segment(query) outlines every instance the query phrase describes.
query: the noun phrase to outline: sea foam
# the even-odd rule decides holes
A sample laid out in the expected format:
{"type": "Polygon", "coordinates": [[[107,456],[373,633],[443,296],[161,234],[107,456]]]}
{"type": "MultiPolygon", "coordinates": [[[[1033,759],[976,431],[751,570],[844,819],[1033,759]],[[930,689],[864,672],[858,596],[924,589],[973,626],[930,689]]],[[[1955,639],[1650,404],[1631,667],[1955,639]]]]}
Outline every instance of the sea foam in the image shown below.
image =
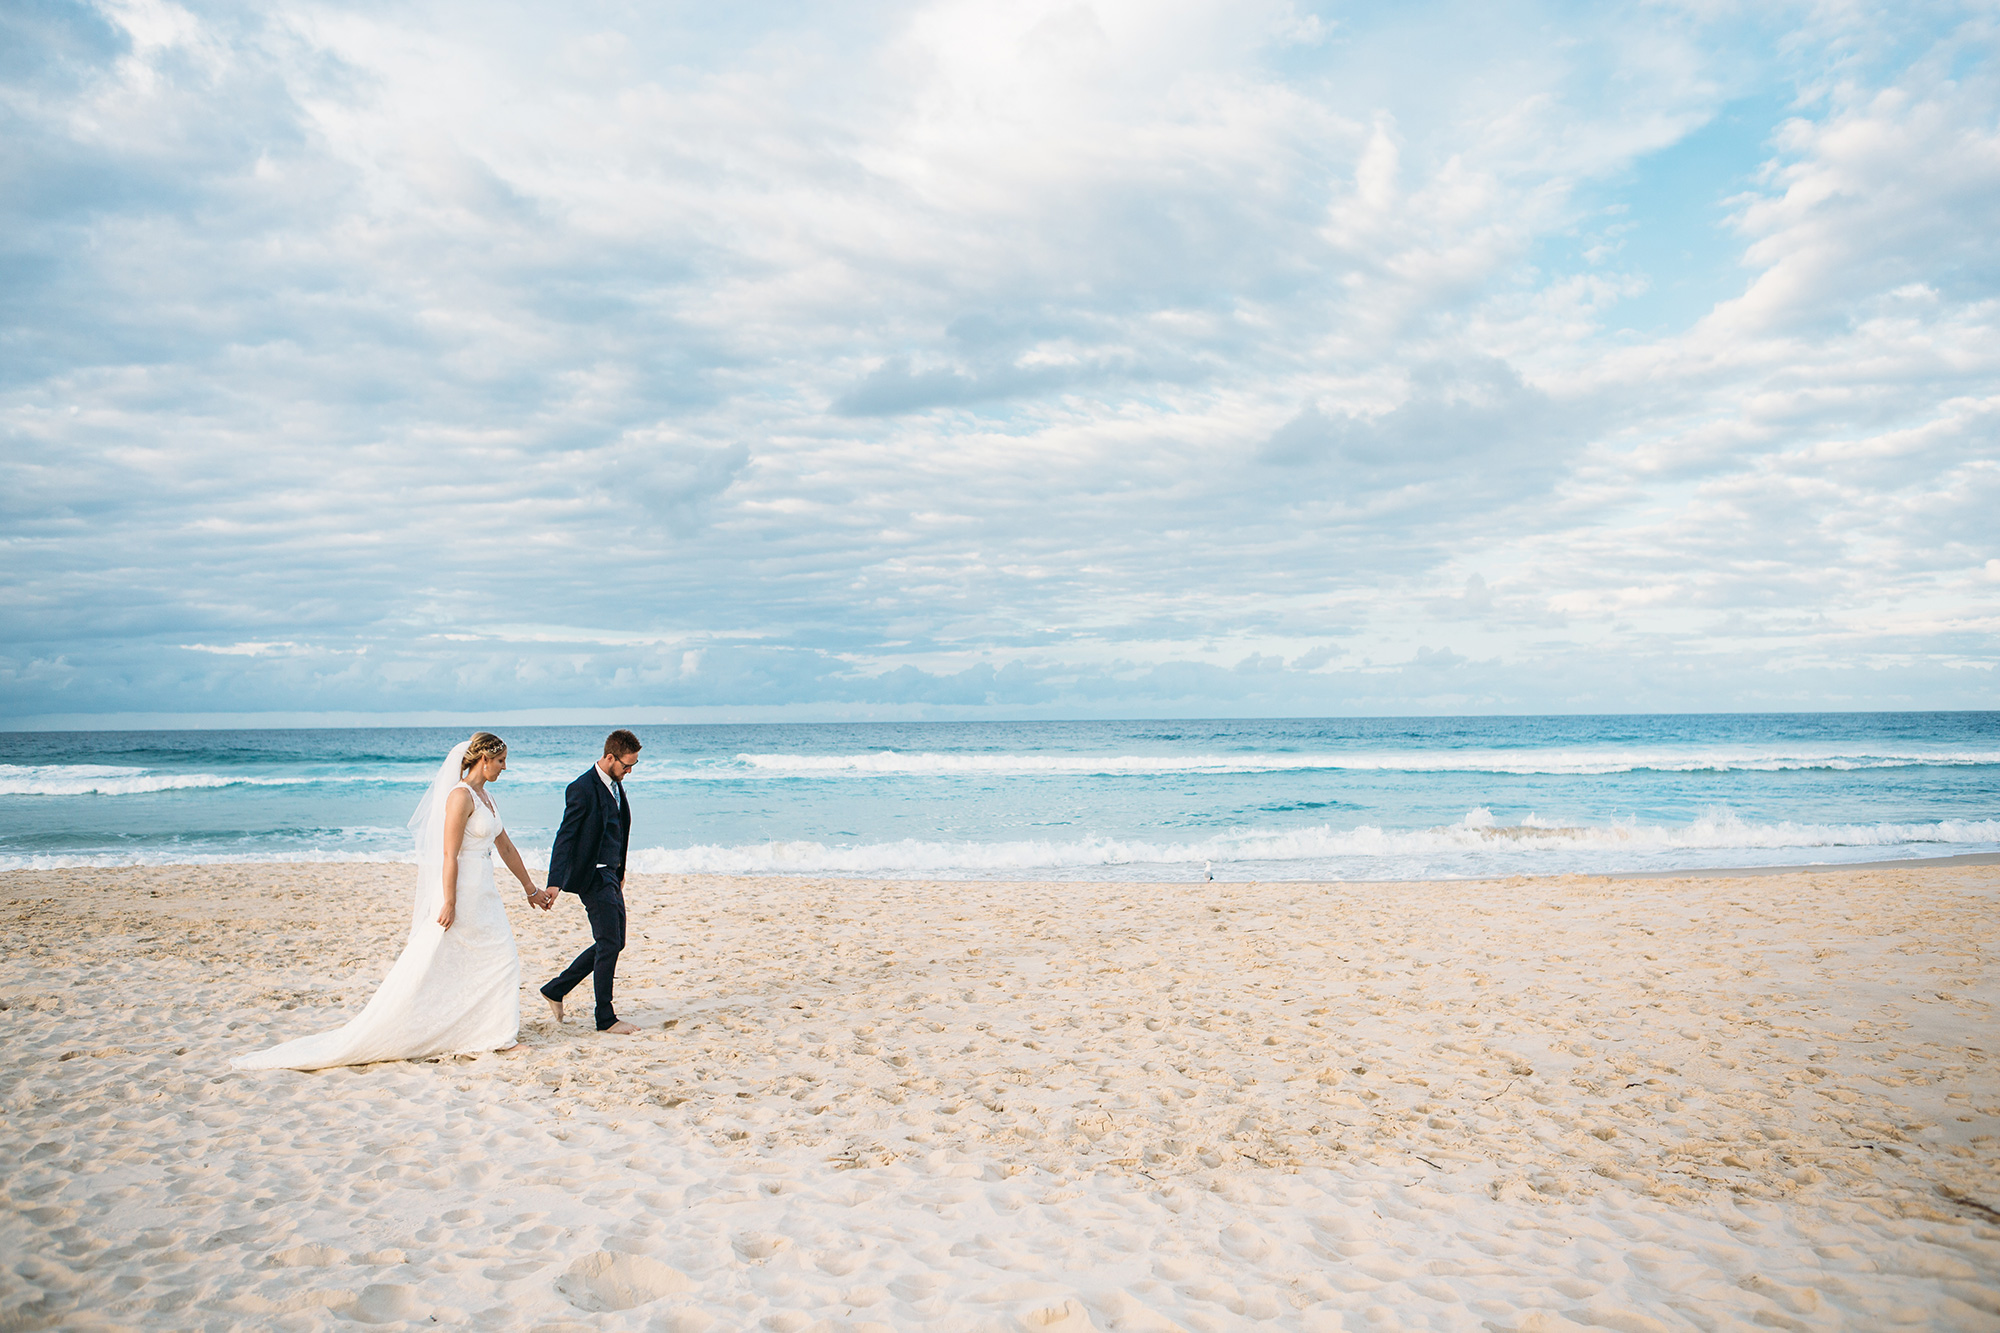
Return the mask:
{"type": "Polygon", "coordinates": [[[906,840],[848,845],[804,839],[732,846],[653,847],[636,852],[631,865],[642,873],[917,875],[949,876],[1144,866],[1260,864],[1316,872],[1366,873],[1370,863],[1448,859],[1462,866],[1461,873],[1533,873],[1550,852],[1612,853],[1629,868],[1672,853],[1723,851],[1759,852],[1867,849],[1870,854],[1935,855],[2000,846],[2000,819],[1915,824],[1845,824],[1749,823],[1722,811],[1680,826],[1619,824],[1590,827],[1560,826],[1533,821],[1501,826],[1481,807],[1453,825],[1399,832],[1368,825],[1339,830],[1328,825],[1292,830],[1245,828],[1183,843],[1108,838],[982,842],[906,840]]]}
{"type": "MultiPolygon", "coordinates": [[[[665,784],[800,779],[1075,777],[1132,778],[1306,772],[1482,774],[1590,776],[1640,772],[1695,773],[1868,770],[1919,767],[1960,768],[2000,766],[2000,751],[1968,749],[1904,750],[1871,753],[1850,749],[1791,747],[1783,749],[1656,749],[1570,748],[1168,755],[982,754],[882,751],[842,754],[750,753],[690,763],[663,759],[632,774],[634,788],[665,784]]],[[[330,783],[422,787],[436,771],[428,761],[419,764],[358,766],[347,771],[302,775],[162,771],[143,767],[83,764],[0,765],[0,796],[126,796],[229,787],[280,787],[330,783]]],[[[508,776],[515,783],[564,785],[587,767],[576,760],[545,760],[515,763],[508,776]]]]}
{"type": "Polygon", "coordinates": [[[231,776],[206,773],[159,772],[143,768],[97,765],[0,765],[0,795],[67,796],[96,795],[116,796],[235,786],[298,786],[328,779],[298,776],[231,776]]]}
{"type": "MultiPolygon", "coordinates": [[[[1849,749],[1792,747],[1781,749],[1511,749],[1179,755],[1060,755],[912,753],[889,751],[835,755],[743,753],[736,761],[754,772],[783,776],[1130,776],[1333,771],[1421,773],[1491,773],[1533,775],[1599,775],[1626,772],[1767,772],[1823,769],[1839,771],[1920,766],[1966,767],[2000,764],[2000,750],[1942,750],[1869,753],[1849,749]]],[[[713,770],[671,776],[720,776],[713,770]]]]}
{"type": "MultiPolygon", "coordinates": [[[[1326,879],[1555,873],[1584,868],[1604,873],[1663,865],[1711,864],[1716,853],[1775,855],[1794,862],[1917,857],[2000,850],[2000,820],[1950,820],[1925,823],[1828,824],[1747,822],[1726,811],[1713,811],[1684,825],[1616,824],[1572,827],[1529,819],[1503,826],[1482,806],[1452,824],[1421,830],[1391,830],[1365,824],[1344,830],[1325,825],[1301,829],[1240,828],[1185,842],[1095,837],[1069,840],[831,842],[803,839],[728,845],[654,846],[633,851],[631,868],[645,874],[803,875],[963,878],[1049,873],[1138,879],[1148,868],[1182,878],[1193,867],[1257,867],[1265,878],[1326,879]]],[[[0,855],[0,870],[163,864],[405,862],[415,859],[397,830],[341,830],[342,839],[364,832],[376,845],[370,849],[272,848],[240,853],[167,848],[95,854],[0,855]]],[[[546,867],[540,839],[521,846],[531,869],[546,867]]]]}

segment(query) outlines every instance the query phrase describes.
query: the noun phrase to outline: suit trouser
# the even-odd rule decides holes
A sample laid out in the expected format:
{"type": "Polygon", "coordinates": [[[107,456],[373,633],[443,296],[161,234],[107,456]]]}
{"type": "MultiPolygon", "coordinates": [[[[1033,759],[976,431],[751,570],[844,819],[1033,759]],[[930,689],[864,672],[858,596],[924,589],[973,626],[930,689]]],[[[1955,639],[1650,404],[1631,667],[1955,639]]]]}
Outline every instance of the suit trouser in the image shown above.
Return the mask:
{"type": "Polygon", "coordinates": [[[594,939],[563,972],[543,987],[541,993],[547,998],[560,1002],[588,975],[594,979],[596,1028],[601,1031],[618,1021],[613,1004],[614,975],[618,956],[624,946],[626,931],[626,911],[621,884],[609,883],[576,895],[584,906],[594,939]]]}

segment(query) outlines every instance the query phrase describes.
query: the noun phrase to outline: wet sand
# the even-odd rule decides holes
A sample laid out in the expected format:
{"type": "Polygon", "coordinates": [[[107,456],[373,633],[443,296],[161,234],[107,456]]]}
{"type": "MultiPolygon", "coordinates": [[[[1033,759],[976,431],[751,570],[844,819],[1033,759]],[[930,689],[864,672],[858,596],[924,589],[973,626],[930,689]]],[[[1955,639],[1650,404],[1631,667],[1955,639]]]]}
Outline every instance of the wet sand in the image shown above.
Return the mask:
{"type": "Polygon", "coordinates": [[[2000,1328],[2000,867],[1923,865],[1743,876],[1347,885],[991,884],[638,877],[620,1009],[644,1031],[623,1039],[550,1023],[533,989],[588,939],[574,900],[547,916],[510,901],[525,962],[524,1052],[301,1074],[231,1072],[230,1055],[338,1024],[363,1004],[402,943],[412,869],[298,864],[2,874],[0,1328],[409,1328],[771,1330],[2000,1328]]]}

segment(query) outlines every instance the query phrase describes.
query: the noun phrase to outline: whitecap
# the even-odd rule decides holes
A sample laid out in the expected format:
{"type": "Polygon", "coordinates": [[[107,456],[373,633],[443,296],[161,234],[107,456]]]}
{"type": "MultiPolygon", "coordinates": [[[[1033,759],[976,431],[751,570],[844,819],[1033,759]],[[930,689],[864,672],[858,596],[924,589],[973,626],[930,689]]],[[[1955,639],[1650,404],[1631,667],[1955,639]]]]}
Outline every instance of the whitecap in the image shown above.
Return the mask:
{"type": "Polygon", "coordinates": [[[726,846],[652,847],[635,853],[631,865],[642,873],[917,875],[986,875],[1120,868],[1255,864],[1317,875],[1366,873],[1370,864],[1451,861],[1461,873],[1536,873],[1555,854],[1568,863],[1579,853],[1600,861],[1685,863],[1686,854],[1722,851],[1755,854],[1867,849],[1870,854],[1939,854],[2000,846],[2000,820],[1955,820],[1924,824],[1854,824],[1752,823],[1718,810],[1681,826],[1628,823],[1591,826],[1557,825],[1531,817],[1515,825],[1499,825],[1488,809],[1476,808],[1455,824],[1419,830],[1393,830],[1365,824],[1350,828],[1240,829],[1185,843],[1112,838],[986,842],[900,841],[848,844],[798,839],[726,846]]]}
{"type": "MultiPolygon", "coordinates": [[[[1969,767],[2000,765],[2000,751],[1953,749],[1874,752],[1814,747],[1716,749],[1696,748],[1643,750],[1603,748],[1373,751],[1304,754],[1277,752],[1187,755],[1096,755],[913,753],[885,750],[854,754],[740,753],[735,761],[750,772],[783,777],[974,776],[1143,776],[1327,771],[1541,775],[1599,775],[1629,772],[1762,772],[1816,770],[1848,771],[1905,767],[1969,767]]],[[[725,777],[728,770],[680,771],[674,777],[725,777]]]]}

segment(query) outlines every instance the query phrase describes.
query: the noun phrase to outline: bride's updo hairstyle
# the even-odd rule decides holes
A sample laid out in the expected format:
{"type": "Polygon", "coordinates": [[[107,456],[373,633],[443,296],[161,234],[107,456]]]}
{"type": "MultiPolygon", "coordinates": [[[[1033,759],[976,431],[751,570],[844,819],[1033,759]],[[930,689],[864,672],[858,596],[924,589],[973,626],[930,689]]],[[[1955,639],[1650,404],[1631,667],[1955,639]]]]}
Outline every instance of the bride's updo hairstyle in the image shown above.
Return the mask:
{"type": "Polygon", "coordinates": [[[469,740],[461,762],[460,773],[461,777],[480,761],[488,757],[505,754],[507,747],[505,742],[490,732],[481,731],[473,734],[469,740]]]}

